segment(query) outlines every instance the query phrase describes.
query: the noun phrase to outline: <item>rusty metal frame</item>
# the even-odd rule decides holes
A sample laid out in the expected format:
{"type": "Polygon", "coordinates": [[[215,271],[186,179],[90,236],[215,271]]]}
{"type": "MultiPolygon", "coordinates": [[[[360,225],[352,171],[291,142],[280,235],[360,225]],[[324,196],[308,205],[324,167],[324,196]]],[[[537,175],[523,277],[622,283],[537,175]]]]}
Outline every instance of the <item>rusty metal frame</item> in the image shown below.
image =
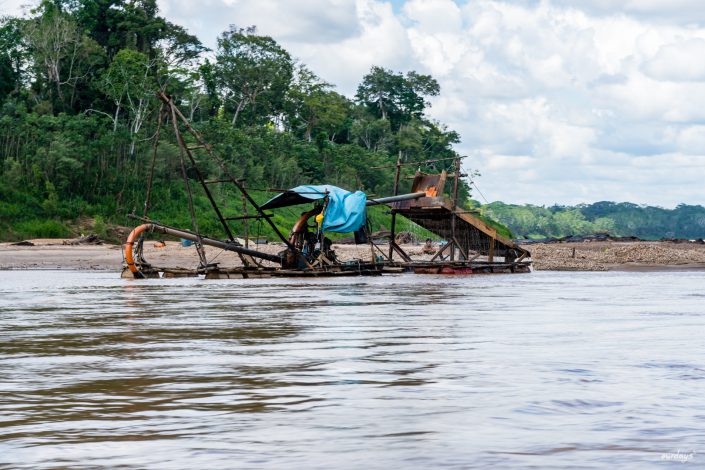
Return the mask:
{"type": "MultiPolygon", "coordinates": [[[[205,150],[209,156],[218,166],[229,182],[233,184],[240,192],[247,202],[254,207],[257,212],[270,226],[280,240],[291,249],[293,248],[289,241],[250,195],[243,184],[242,180],[235,178],[225,163],[213,150],[212,146],[205,141],[202,135],[191,126],[187,119],[175,105],[172,100],[171,97],[160,91],[157,95],[164,105],[171,110],[173,117],[175,132],[177,139],[180,148],[185,151],[195,168],[196,168],[196,163],[191,150],[201,149],[205,150]],[[196,140],[198,145],[194,147],[188,147],[185,143],[182,133],[178,130],[177,118],[185,128],[196,140]]],[[[223,218],[217,204],[212,197],[205,181],[197,170],[199,177],[199,181],[208,196],[212,206],[230,239],[234,239],[227,223],[223,218]]]]}
{"type": "MultiPolygon", "coordinates": [[[[208,274],[222,272],[216,265],[208,263],[203,245],[209,245],[236,252],[245,268],[230,272],[243,277],[274,269],[263,266],[259,260],[276,261],[285,267],[299,264],[307,266],[303,270],[337,275],[346,271],[342,264],[328,259],[321,253],[316,260],[308,262],[291,240],[283,235],[272,219],[250,195],[243,179],[236,178],[223,160],[194,128],[166,92],[157,92],[160,103],[155,143],[149,173],[147,193],[141,217],[134,214],[130,216],[147,223],[158,233],[182,235],[195,242],[201,264],[196,272],[208,274]],[[179,150],[179,167],[188,196],[188,206],[192,231],[169,227],[149,219],[157,151],[163,123],[170,120],[179,150]],[[244,220],[246,241],[249,234],[249,218],[264,220],[288,250],[288,254],[280,257],[250,249],[237,241],[230,226],[231,221],[244,220]],[[228,239],[220,240],[201,235],[195,210],[190,179],[197,179],[228,239]],[[242,216],[233,217],[225,216],[209,186],[217,183],[232,184],[242,196],[242,216]],[[203,150],[220,170],[222,176],[209,181],[199,166],[199,160],[193,153],[197,150],[203,150]],[[185,133],[195,139],[195,144],[186,144],[185,133]],[[255,214],[248,213],[248,206],[255,208],[255,214]]],[[[359,263],[357,271],[373,275],[381,272],[375,254],[375,248],[385,259],[384,266],[413,267],[415,262],[396,242],[396,215],[403,215],[414,220],[407,211],[411,208],[423,220],[430,216],[438,232],[419,222],[421,226],[437,234],[445,232],[446,243],[424,266],[439,266],[462,270],[478,265],[492,273],[510,266],[525,269],[528,263],[524,259],[531,255],[528,251],[501,237],[491,227],[458,205],[459,180],[463,176],[460,156],[415,162],[403,162],[401,150],[395,163],[394,196],[377,201],[372,200],[367,204],[376,203],[391,204],[391,235],[387,254],[370,239],[372,263],[359,263]],[[417,172],[411,194],[399,196],[399,189],[402,165],[423,164],[453,159],[453,174],[444,170],[435,176],[417,172]],[[443,196],[448,176],[453,178],[451,198],[443,196]],[[487,262],[475,262],[480,254],[477,243],[487,255],[487,262]],[[521,256],[507,264],[508,249],[521,256]],[[493,262],[498,249],[500,256],[505,256],[505,262],[493,262]],[[395,253],[404,261],[400,264],[394,261],[395,253]],[[449,260],[437,260],[448,253],[449,260]],[[435,182],[427,177],[437,176],[435,182]],[[417,187],[425,178],[427,183],[417,187]],[[441,226],[444,220],[450,225],[441,226]],[[474,256],[470,258],[471,248],[474,256]]],[[[157,271],[142,258],[142,238],[135,245],[135,261],[150,275],[157,271]]],[[[275,269],[296,272],[302,269],[280,269],[275,269]]]]}

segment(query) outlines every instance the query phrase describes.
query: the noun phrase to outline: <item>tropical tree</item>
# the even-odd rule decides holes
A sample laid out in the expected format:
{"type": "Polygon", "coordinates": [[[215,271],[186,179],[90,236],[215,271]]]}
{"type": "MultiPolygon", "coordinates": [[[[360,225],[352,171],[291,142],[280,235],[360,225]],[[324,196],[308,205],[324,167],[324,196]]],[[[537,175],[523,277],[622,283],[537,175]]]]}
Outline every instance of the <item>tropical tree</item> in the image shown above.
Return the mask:
{"type": "Polygon", "coordinates": [[[81,32],[74,18],[50,2],[43,2],[37,10],[38,16],[23,23],[24,33],[34,64],[35,70],[41,87],[43,81],[49,85],[45,90],[50,103],[64,111],[72,107],[77,97],[77,89],[80,82],[88,83],[93,73],[94,66],[102,61],[102,51],[96,42],[81,32]]]}
{"type": "Polygon", "coordinates": [[[120,111],[123,107],[128,110],[128,127],[131,137],[129,154],[134,155],[137,136],[148,113],[149,105],[153,102],[156,86],[153,76],[154,62],[142,53],[129,49],[122,49],[113,59],[103,78],[103,88],[107,96],[111,98],[115,104],[115,113],[113,119],[113,131],[117,130],[120,111]]]}
{"type": "Polygon", "coordinates": [[[350,104],[348,99],[332,90],[332,85],[323,81],[312,72],[304,66],[300,66],[297,70],[293,81],[288,92],[286,111],[289,123],[293,129],[303,131],[303,137],[306,141],[311,142],[314,131],[324,132],[330,140],[335,140],[336,135],[341,129],[348,115],[350,104]]]}
{"type": "Polygon", "coordinates": [[[353,121],[349,130],[351,138],[353,142],[364,147],[368,150],[375,152],[390,150],[394,143],[394,135],[391,129],[389,120],[385,119],[377,118],[366,113],[360,113],[358,109],[358,115],[353,121]]]}
{"type": "Polygon", "coordinates": [[[394,131],[398,130],[400,126],[407,123],[414,118],[421,118],[426,108],[430,104],[426,101],[427,97],[439,95],[440,87],[435,79],[429,75],[422,75],[412,71],[404,75],[374,65],[368,74],[364,76],[362,82],[357,89],[356,100],[367,107],[370,112],[381,119],[389,119],[394,131]]]}
{"type": "Polygon", "coordinates": [[[19,92],[23,77],[25,74],[25,67],[29,56],[23,32],[23,21],[17,18],[5,16],[0,19],[0,103],[12,92],[19,92]]]}
{"type": "Polygon", "coordinates": [[[209,78],[214,81],[214,88],[220,96],[220,100],[232,114],[231,125],[235,127],[242,112],[248,107],[250,112],[250,123],[257,121],[259,117],[269,117],[283,111],[285,96],[292,80],[293,64],[289,53],[279,46],[275,40],[268,36],[258,36],[254,28],[242,29],[232,27],[219,37],[215,63],[209,78]]]}

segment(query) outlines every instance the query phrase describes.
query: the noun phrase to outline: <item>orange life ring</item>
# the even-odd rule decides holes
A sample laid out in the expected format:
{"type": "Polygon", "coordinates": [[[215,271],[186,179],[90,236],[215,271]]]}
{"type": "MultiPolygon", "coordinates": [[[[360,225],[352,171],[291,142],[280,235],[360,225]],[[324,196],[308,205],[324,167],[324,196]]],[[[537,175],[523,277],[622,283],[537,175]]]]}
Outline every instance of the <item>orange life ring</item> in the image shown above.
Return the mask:
{"type": "Polygon", "coordinates": [[[134,229],[129,235],[125,244],[125,248],[124,255],[128,268],[133,274],[137,274],[139,270],[134,261],[133,252],[133,248],[135,241],[141,233],[142,233],[153,228],[153,224],[142,224],[134,229]]]}

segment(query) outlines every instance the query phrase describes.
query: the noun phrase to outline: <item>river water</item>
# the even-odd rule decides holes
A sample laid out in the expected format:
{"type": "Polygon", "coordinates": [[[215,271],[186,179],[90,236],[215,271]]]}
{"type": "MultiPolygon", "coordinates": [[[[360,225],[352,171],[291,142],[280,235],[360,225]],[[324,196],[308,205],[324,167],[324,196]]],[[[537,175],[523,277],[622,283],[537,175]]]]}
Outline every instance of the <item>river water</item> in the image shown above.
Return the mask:
{"type": "Polygon", "coordinates": [[[163,469],[300,468],[621,468],[705,467],[705,272],[636,273],[549,273],[455,277],[406,275],[329,280],[121,280],[115,273],[36,271],[0,271],[0,465],[9,468],[146,468],[163,469]]]}

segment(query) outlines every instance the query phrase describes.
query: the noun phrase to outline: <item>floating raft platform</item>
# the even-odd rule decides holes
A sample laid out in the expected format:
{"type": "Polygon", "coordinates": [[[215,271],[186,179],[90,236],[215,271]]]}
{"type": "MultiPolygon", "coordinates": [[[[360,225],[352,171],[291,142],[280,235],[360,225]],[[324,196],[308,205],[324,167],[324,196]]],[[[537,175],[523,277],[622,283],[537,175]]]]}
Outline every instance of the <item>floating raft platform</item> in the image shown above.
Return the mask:
{"type": "MultiPolygon", "coordinates": [[[[141,268],[140,272],[147,278],[180,278],[205,276],[205,279],[250,279],[283,277],[292,278],[321,278],[367,276],[381,275],[384,269],[382,264],[365,264],[351,263],[349,264],[336,265],[323,269],[306,270],[298,269],[287,269],[276,267],[244,267],[224,268],[214,267],[206,269],[194,269],[150,266],[141,268]]],[[[131,271],[124,268],[122,278],[135,278],[131,271]]],[[[402,272],[404,269],[398,269],[384,272],[402,272]]]]}
{"type": "Polygon", "coordinates": [[[457,275],[482,274],[530,273],[531,269],[531,262],[512,262],[508,263],[502,262],[494,262],[492,263],[482,262],[413,262],[404,264],[407,269],[416,274],[436,274],[457,275]]]}

